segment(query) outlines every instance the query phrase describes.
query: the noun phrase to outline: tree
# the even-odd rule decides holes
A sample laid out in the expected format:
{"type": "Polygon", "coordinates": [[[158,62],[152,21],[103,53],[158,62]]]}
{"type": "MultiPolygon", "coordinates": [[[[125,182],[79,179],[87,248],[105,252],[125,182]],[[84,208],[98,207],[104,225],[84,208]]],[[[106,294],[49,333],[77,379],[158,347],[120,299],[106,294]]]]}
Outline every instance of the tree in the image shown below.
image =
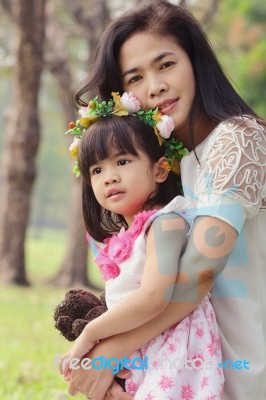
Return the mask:
{"type": "Polygon", "coordinates": [[[45,0],[15,0],[7,5],[12,8],[17,33],[16,64],[14,71],[14,94],[13,105],[8,117],[6,140],[6,150],[4,154],[2,167],[3,177],[3,189],[1,209],[0,240],[0,268],[1,276],[5,282],[16,283],[22,285],[28,285],[25,268],[25,257],[24,246],[30,208],[32,190],[36,175],[35,160],[40,139],[38,99],[43,62],[43,52],[45,17],[45,0]]]}
{"type": "MultiPolygon", "coordinates": [[[[80,179],[73,177],[71,182],[71,202],[69,216],[69,225],[66,252],[60,268],[56,275],[48,281],[50,283],[62,286],[80,285],[94,287],[87,275],[88,246],[86,242],[85,231],[81,209],[81,194],[80,179]]],[[[66,30],[62,30],[55,16],[54,9],[50,3],[48,11],[47,35],[49,46],[47,65],[55,77],[58,83],[60,94],[60,98],[63,108],[63,113],[67,124],[72,118],[73,122],[76,118],[74,110],[71,106],[67,95],[70,91],[73,82],[70,70],[69,63],[65,50],[66,46],[65,38],[66,30]]],[[[80,35],[87,37],[88,55],[93,54],[96,49],[97,44],[102,31],[107,21],[109,21],[110,13],[105,0],[95,2],[86,2],[86,7],[89,13],[82,6],[82,2],[75,2],[68,0],[65,4],[70,14],[73,16],[81,30],[80,35]]],[[[90,64],[89,57],[87,63],[90,64]]]]}

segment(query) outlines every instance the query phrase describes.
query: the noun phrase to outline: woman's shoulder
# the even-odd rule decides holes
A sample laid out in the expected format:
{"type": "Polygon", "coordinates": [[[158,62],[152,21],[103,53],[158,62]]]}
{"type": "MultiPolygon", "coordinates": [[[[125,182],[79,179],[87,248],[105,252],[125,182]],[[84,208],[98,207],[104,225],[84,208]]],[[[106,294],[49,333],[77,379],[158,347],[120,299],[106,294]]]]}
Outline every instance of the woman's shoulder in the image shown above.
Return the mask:
{"type": "Polygon", "coordinates": [[[251,216],[257,213],[266,195],[265,178],[266,180],[266,146],[265,127],[254,118],[244,116],[242,117],[235,117],[221,123],[215,128],[205,146],[200,159],[199,176],[195,190],[197,194],[210,193],[220,196],[222,195],[240,201],[248,212],[246,214],[251,216]]]}
{"type": "Polygon", "coordinates": [[[219,123],[214,129],[211,133],[208,138],[212,141],[216,139],[221,136],[231,136],[232,138],[243,135],[253,136],[256,141],[257,136],[262,136],[265,140],[266,124],[252,116],[244,115],[242,116],[238,116],[232,117],[219,123]]]}
{"type": "Polygon", "coordinates": [[[231,151],[239,154],[244,153],[249,158],[259,160],[263,158],[265,162],[266,150],[266,125],[265,125],[254,117],[244,115],[242,116],[237,116],[220,122],[210,134],[205,142],[201,161],[203,163],[209,159],[211,155],[223,154],[223,156],[230,155],[231,151]]]}

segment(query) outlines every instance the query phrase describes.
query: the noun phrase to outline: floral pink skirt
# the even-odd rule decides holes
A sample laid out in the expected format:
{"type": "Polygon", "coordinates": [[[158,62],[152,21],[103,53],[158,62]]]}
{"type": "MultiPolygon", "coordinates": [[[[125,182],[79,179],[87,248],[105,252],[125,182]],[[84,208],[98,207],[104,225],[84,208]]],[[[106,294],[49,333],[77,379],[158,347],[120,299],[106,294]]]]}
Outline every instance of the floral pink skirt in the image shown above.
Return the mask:
{"type": "Polygon", "coordinates": [[[130,378],[126,380],[126,391],[134,396],[134,400],[221,400],[223,395],[224,378],[223,371],[221,367],[222,359],[221,347],[217,322],[208,294],[199,306],[179,323],[166,331],[148,343],[130,357],[132,359],[139,357],[145,359],[145,363],[148,368],[142,369],[132,369],[132,374],[130,378]]]}

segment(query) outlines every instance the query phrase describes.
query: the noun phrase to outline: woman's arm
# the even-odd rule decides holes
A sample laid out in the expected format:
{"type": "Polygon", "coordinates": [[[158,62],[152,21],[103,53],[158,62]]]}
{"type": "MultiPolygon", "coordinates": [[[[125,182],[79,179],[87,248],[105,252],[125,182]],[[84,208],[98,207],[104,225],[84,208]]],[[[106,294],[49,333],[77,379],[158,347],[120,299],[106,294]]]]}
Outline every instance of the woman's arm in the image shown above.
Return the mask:
{"type": "MultiPolygon", "coordinates": [[[[235,229],[230,225],[214,217],[203,216],[196,219],[186,250],[180,260],[179,267],[179,272],[176,283],[174,287],[172,299],[162,313],[150,321],[133,330],[116,335],[103,340],[97,345],[89,355],[91,358],[103,356],[109,358],[113,357],[120,358],[124,356],[128,356],[155,337],[188,315],[201,301],[207,293],[211,290],[215,278],[224,268],[230,253],[235,243],[237,236],[235,229]]],[[[79,370],[72,371],[69,389],[72,394],[76,387],[83,394],[94,396],[96,400],[104,399],[104,395],[112,381],[112,376],[111,371],[103,370],[98,371],[90,370],[90,372],[79,369],[79,370]]],[[[160,243],[160,235],[165,235],[165,230],[161,224],[161,220],[154,220],[153,226],[156,231],[157,252],[161,252],[160,243]]]]}

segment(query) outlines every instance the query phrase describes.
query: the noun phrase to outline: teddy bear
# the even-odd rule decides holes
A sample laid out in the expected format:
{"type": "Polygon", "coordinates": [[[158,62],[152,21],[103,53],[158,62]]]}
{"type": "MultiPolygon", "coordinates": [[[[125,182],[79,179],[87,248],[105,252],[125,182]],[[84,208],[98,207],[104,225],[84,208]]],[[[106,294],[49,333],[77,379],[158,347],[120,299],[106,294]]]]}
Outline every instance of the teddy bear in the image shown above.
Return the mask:
{"type": "Polygon", "coordinates": [[[82,289],[69,289],[65,295],[65,299],[55,308],[54,314],[55,326],[67,340],[74,341],[81,333],[86,325],[91,321],[107,311],[107,308],[105,300],[105,295],[103,292],[99,298],[89,291],[82,289]]]}
{"type": "MultiPolygon", "coordinates": [[[[65,299],[55,308],[54,314],[55,326],[66,339],[73,342],[81,333],[86,325],[91,321],[107,311],[107,307],[105,299],[105,292],[102,293],[99,298],[89,291],[82,289],[69,289],[65,295],[65,299]]],[[[120,373],[121,378],[115,376],[115,379],[125,391],[125,379],[128,373],[124,368],[120,373]]]]}

